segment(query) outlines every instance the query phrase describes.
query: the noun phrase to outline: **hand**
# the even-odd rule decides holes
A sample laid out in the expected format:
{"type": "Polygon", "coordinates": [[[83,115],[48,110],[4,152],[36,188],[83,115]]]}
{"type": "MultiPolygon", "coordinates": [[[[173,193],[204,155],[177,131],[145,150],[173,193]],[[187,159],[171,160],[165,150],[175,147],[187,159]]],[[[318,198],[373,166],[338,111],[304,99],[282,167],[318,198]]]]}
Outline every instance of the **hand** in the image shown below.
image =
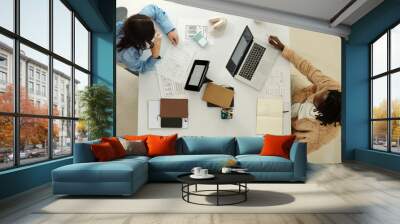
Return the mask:
{"type": "Polygon", "coordinates": [[[319,124],[314,120],[307,118],[303,118],[305,119],[296,120],[296,121],[292,123],[293,133],[296,137],[296,140],[300,142],[307,143],[307,152],[308,154],[313,152],[319,149],[320,148],[319,135],[320,135],[319,124]]]}
{"type": "Polygon", "coordinates": [[[179,41],[179,37],[178,34],[175,29],[171,31],[167,34],[168,38],[174,46],[178,46],[177,45],[179,41]]]}
{"type": "Polygon", "coordinates": [[[157,57],[158,59],[160,55],[161,41],[161,34],[157,32],[155,35],[153,42],[153,46],[152,49],[151,47],[152,57],[156,59],[157,57]]]}
{"type": "Polygon", "coordinates": [[[279,50],[282,51],[283,51],[285,46],[284,45],[279,39],[278,37],[274,36],[269,36],[268,41],[274,48],[279,50]]]}

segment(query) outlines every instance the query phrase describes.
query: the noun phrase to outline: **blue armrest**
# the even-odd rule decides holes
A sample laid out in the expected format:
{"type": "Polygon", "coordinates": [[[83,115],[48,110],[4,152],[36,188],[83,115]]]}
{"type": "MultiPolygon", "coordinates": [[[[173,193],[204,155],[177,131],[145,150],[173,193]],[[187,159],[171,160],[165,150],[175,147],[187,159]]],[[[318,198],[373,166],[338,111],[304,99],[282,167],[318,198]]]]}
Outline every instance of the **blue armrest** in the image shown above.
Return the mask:
{"type": "Polygon", "coordinates": [[[94,144],[100,143],[100,141],[98,140],[93,140],[95,141],[91,141],[79,143],[75,143],[74,148],[73,161],[74,163],[78,163],[95,162],[96,160],[91,150],[91,145],[94,144]]]}
{"type": "Polygon", "coordinates": [[[294,164],[294,180],[297,181],[304,181],[306,180],[307,168],[307,147],[306,143],[296,142],[294,142],[291,148],[290,153],[290,159],[294,164]]]}

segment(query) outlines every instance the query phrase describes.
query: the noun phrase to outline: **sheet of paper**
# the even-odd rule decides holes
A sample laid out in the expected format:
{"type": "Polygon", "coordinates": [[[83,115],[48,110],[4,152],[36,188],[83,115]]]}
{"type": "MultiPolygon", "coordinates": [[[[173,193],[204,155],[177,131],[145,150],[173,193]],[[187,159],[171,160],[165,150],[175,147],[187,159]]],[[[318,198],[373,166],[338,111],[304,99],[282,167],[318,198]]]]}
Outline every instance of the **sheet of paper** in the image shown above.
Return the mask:
{"type": "Polygon", "coordinates": [[[184,20],[179,20],[178,23],[178,28],[179,36],[181,37],[182,41],[187,42],[192,41],[192,37],[199,32],[208,40],[209,38],[209,33],[208,20],[206,19],[200,19],[202,20],[196,19],[186,19],[184,20]]]}
{"type": "Polygon", "coordinates": [[[161,128],[160,108],[160,100],[149,100],[148,103],[148,128],[151,129],[161,128]]]}
{"type": "Polygon", "coordinates": [[[163,75],[157,74],[161,98],[186,98],[186,96],[184,88],[185,85],[183,83],[174,81],[174,80],[168,78],[163,75]]]}
{"type": "Polygon", "coordinates": [[[156,66],[157,75],[158,73],[174,81],[178,82],[185,83],[190,71],[189,71],[192,65],[194,60],[195,50],[193,43],[180,43],[177,47],[169,46],[162,58],[156,66]]]}
{"type": "Polygon", "coordinates": [[[269,97],[267,98],[259,98],[257,102],[256,128],[256,134],[266,134],[283,135],[283,101],[282,97],[269,97]]]}

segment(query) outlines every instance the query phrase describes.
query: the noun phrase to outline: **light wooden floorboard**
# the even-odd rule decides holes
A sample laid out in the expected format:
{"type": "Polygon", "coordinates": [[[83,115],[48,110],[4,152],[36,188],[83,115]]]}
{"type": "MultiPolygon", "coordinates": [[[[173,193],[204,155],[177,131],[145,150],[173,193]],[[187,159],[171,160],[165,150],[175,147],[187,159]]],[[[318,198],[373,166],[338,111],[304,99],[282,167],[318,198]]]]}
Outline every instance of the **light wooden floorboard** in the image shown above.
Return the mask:
{"type": "Polygon", "coordinates": [[[357,163],[346,163],[335,165],[311,165],[308,174],[308,183],[315,183],[324,187],[350,203],[359,203],[366,204],[361,213],[353,214],[37,214],[33,211],[53,201],[57,198],[51,194],[50,185],[40,187],[28,192],[0,201],[0,223],[15,224],[137,224],[220,224],[224,223],[233,224],[316,224],[324,223],[329,224],[400,224],[400,174],[391,172],[357,163]]]}

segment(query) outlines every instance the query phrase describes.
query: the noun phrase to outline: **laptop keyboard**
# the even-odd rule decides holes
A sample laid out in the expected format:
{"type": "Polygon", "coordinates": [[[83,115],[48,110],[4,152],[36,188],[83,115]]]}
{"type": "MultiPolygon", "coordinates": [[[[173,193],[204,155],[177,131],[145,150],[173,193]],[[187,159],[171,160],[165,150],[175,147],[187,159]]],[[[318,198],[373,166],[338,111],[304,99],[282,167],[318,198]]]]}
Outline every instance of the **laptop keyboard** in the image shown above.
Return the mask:
{"type": "Polygon", "coordinates": [[[266,49],[266,48],[256,43],[254,43],[245,62],[244,62],[243,66],[238,75],[248,80],[251,80],[258,65],[266,49]]]}

